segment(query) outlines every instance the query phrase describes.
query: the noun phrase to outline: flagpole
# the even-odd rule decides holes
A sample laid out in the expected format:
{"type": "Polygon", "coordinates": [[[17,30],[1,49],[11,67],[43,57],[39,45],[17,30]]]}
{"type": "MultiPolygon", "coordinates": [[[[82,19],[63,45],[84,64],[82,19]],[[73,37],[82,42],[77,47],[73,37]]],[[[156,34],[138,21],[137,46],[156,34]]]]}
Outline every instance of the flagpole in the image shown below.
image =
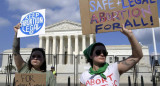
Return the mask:
{"type": "Polygon", "coordinates": [[[152,32],[153,42],[154,50],[155,60],[158,60],[157,53],[156,44],[155,35],[154,28],[152,28],[152,32]]]}

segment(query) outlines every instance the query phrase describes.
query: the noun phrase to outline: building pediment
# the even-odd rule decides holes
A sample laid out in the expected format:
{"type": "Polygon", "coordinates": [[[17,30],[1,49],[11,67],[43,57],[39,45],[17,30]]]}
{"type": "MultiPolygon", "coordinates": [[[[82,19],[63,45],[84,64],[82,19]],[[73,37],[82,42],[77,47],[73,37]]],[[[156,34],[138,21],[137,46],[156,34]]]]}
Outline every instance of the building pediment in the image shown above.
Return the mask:
{"type": "Polygon", "coordinates": [[[46,32],[57,32],[62,31],[60,32],[67,31],[81,31],[82,29],[81,28],[81,24],[79,23],[74,22],[66,20],[60,22],[47,26],[46,28],[46,32]]]}

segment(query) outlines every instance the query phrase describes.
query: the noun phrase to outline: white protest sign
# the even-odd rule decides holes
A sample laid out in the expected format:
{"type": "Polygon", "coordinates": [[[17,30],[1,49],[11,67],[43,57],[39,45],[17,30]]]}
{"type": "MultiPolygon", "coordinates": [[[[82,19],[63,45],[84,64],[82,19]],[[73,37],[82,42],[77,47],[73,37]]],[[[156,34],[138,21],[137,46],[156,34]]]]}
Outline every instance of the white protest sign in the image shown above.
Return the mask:
{"type": "Polygon", "coordinates": [[[40,9],[42,10],[37,10],[26,14],[21,17],[21,22],[20,20],[21,26],[21,27],[18,31],[17,37],[19,38],[20,37],[25,37],[37,35],[41,34],[45,34],[45,9],[40,9]]]}

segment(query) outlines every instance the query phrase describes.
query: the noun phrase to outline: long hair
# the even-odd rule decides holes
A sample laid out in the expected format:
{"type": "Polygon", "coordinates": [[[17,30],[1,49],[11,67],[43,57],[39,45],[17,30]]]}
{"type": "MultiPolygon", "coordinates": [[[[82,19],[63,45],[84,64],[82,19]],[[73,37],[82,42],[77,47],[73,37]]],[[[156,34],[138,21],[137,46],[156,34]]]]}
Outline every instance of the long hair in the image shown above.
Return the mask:
{"type": "Polygon", "coordinates": [[[31,57],[33,52],[36,51],[40,51],[42,53],[44,61],[40,68],[40,69],[42,72],[46,72],[47,67],[46,66],[46,57],[45,52],[43,48],[33,48],[29,59],[28,62],[28,67],[31,72],[31,68],[34,66],[31,64],[31,57]]]}
{"type": "MultiPolygon", "coordinates": [[[[104,47],[106,46],[102,43],[99,42],[95,44],[91,50],[90,56],[94,55],[93,54],[93,52],[96,46],[104,46],[104,47]]],[[[93,60],[91,59],[87,59],[87,63],[88,63],[88,61],[93,68],[93,60]]],[[[106,51],[107,51],[107,50],[106,49],[106,51]]]]}

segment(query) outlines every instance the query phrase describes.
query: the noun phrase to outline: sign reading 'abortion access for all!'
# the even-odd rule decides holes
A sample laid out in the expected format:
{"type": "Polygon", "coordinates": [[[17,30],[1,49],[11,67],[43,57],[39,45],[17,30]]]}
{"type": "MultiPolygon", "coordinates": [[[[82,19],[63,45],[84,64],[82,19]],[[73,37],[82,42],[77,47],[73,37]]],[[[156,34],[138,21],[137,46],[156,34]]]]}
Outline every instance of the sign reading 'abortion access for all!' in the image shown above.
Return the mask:
{"type": "Polygon", "coordinates": [[[157,4],[157,0],[79,0],[80,4],[81,21],[82,25],[82,30],[83,34],[99,33],[106,32],[118,31],[122,29],[122,24],[124,24],[127,29],[137,29],[144,28],[157,27],[159,26],[159,22],[157,4]]]}
{"type": "Polygon", "coordinates": [[[17,37],[26,37],[35,35],[44,34],[45,34],[45,9],[41,9],[41,10],[34,11],[26,14],[21,17],[21,22],[20,20],[21,26],[21,27],[18,31],[17,37]]]}

